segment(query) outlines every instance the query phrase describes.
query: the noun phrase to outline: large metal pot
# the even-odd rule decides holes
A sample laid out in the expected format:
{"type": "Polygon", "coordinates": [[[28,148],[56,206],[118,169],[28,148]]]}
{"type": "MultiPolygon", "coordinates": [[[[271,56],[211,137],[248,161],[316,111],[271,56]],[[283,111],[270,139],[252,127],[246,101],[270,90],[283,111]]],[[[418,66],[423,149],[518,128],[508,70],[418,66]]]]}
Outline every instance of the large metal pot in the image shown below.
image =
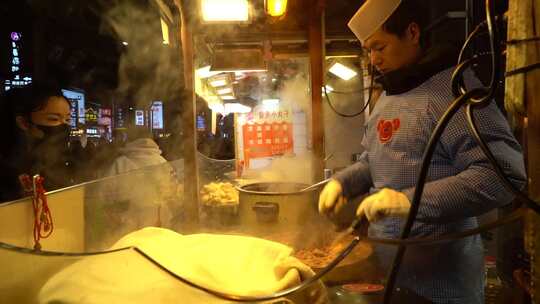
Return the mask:
{"type": "MultiPolygon", "coordinates": [[[[239,215],[242,228],[250,231],[250,235],[268,239],[289,245],[296,250],[328,245],[327,243],[335,241],[334,236],[339,234],[334,232],[335,226],[324,217],[318,214],[317,205],[319,190],[299,191],[309,186],[301,183],[252,183],[237,188],[239,192],[239,215]]],[[[367,244],[359,244],[351,255],[336,268],[326,275],[323,280],[332,284],[339,284],[360,279],[372,280],[377,273],[377,269],[372,262],[367,259],[371,256],[372,248],[367,244]]],[[[349,210],[354,216],[354,210],[349,210]]]]}
{"type": "Polygon", "coordinates": [[[308,185],[299,183],[262,182],[249,184],[239,187],[240,218],[240,222],[248,227],[269,233],[274,233],[282,231],[294,231],[308,223],[315,220],[319,217],[317,211],[318,189],[303,191],[308,185]]]}

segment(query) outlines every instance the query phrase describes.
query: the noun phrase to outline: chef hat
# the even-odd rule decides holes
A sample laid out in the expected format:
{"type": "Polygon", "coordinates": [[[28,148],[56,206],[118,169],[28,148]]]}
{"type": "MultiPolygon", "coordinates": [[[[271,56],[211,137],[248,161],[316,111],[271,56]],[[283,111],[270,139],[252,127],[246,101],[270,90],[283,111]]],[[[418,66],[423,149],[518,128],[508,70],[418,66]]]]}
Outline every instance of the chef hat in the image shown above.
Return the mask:
{"type": "Polygon", "coordinates": [[[381,27],[396,10],[403,0],[367,0],[360,8],[351,19],[348,24],[349,27],[362,44],[381,27]]]}

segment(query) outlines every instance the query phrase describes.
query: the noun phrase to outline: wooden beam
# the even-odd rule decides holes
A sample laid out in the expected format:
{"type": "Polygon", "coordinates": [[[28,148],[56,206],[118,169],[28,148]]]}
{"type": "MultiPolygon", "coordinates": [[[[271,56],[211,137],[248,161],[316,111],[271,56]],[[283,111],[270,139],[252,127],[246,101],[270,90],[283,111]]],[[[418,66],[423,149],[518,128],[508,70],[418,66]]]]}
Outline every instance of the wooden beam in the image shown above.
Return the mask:
{"type": "Polygon", "coordinates": [[[183,223],[187,226],[194,223],[198,223],[198,187],[199,183],[198,176],[197,153],[196,116],[196,99],[194,79],[194,66],[193,39],[191,27],[192,23],[192,19],[189,14],[189,8],[186,4],[186,1],[176,0],[175,3],[179,9],[180,13],[181,21],[179,34],[182,48],[183,68],[185,85],[183,95],[183,105],[182,118],[184,154],[184,206],[186,215],[185,220],[189,223],[183,223]]]}
{"type": "MultiPolygon", "coordinates": [[[[527,130],[528,167],[529,187],[529,194],[531,198],[537,202],[540,202],[540,71],[538,69],[526,74],[526,86],[527,130]]],[[[540,216],[531,211],[527,223],[529,238],[533,243],[531,255],[531,260],[532,286],[533,290],[532,295],[533,303],[540,303],[540,216]]],[[[530,47],[527,51],[527,64],[534,64],[540,60],[540,44],[536,42],[536,47],[530,47]]],[[[531,13],[535,22],[533,26],[532,36],[536,36],[540,34],[540,5],[535,4],[531,13]]]]}
{"type": "MultiPolygon", "coordinates": [[[[506,77],[506,87],[505,106],[508,112],[517,115],[525,116],[524,121],[524,145],[528,175],[528,194],[535,202],[540,202],[540,70],[536,69],[527,73],[506,77]]],[[[513,0],[509,2],[508,17],[508,39],[520,39],[539,36],[540,32],[540,5],[536,5],[537,0],[513,0]]],[[[521,286],[531,295],[532,303],[540,303],[540,216],[533,211],[529,211],[526,217],[525,226],[525,247],[531,258],[531,282],[526,286],[521,286]]],[[[536,42],[514,44],[507,46],[507,70],[514,70],[540,61],[540,44],[536,42]]]]}
{"type": "Polygon", "coordinates": [[[322,180],[323,174],[325,153],[324,146],[324,129],[322,99],[322,87],[324,82],[325,68],[325,51],[324,10],[325,0],[311,0],[305,2],[309,7],[310,12],[308,20],[308,39],[310,63],[312,102],[311,133],[311,141],[313,153],[313,181],[317,181],[322,180]]]}

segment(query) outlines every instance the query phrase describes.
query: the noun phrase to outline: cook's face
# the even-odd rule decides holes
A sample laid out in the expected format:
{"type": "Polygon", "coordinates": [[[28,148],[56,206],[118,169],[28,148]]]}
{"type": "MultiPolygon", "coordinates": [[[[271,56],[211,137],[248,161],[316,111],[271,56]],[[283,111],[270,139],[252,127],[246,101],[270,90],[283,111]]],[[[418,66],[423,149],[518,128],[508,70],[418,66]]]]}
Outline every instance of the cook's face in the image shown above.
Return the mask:
{"type": "Polygon", "coordinates": [[[48,126],[58,126],[62,124],[69,124],[71,119],[70,112],[70,107],[66,99],[61,97],[53,96],[48,99],[46,103],[45,107],[31,113],[30,117],[33,124],[37,125],[48,126]]]}
{"type": "Polygon", "coordinates": [[[381,28],[375,32],[372,36],[365,41],[363,46],[368,52],[370,57],[371,63],[380,73],[384,74],[401,68],[415,63],[418,59],[421,50],[419,40],[420,34],[416,24],[411,24],[403,37],[387,32],[381,28]]]}

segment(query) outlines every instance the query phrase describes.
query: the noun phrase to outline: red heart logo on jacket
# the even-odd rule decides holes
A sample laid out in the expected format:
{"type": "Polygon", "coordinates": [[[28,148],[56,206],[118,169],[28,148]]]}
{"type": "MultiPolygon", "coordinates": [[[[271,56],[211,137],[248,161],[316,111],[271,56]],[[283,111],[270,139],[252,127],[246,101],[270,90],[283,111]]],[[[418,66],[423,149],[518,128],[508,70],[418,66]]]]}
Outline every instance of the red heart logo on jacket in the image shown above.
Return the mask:
{"type": "Polygon", "coordinates": [[[390,141],[395,133],[399,130],[400,126],[400,119],[386,120],[383,119],[378,122],[377,128],[379,135],[379,139],[381,143],[386,143],[390,141]]]}

